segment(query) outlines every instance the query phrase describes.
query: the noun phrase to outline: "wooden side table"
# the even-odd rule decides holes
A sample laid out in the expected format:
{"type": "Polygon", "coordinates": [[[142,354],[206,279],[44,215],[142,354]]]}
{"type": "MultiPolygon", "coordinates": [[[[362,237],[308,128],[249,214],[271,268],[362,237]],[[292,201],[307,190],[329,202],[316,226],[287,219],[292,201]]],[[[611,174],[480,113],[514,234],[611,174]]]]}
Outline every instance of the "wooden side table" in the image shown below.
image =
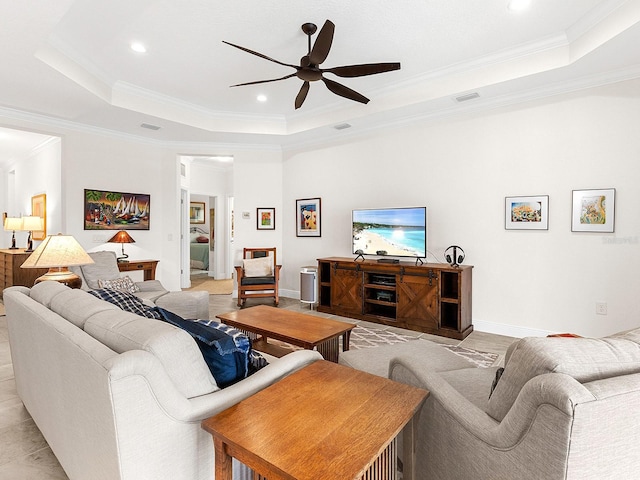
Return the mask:
{"type": "Polygon", "coordinates": [[[156,267],[159,261],[157,260],[135,260],[137,261],[123,262],[118,262],[118,267],[120,272],[127,272],[131,271],[142,270],[144,274],[144,280],[154,280],[155,278],[156,267]]]}
{"type": "Polygon", "coordinates": [[[414,416],[428,395],[427,391],[327,361],[320,360],[292,374],[213,417],[202,421],[202,427],[213,436],[215,452],[215,480],[232,480],[232,456],[246,465],[262,478],[270,480],[288,479],[305,480],[345,480],[374,479],[383,480],[396,478],[396,457],[395,438],[404,428],[403,479],[414,480],[415,433],[414,416]]]}

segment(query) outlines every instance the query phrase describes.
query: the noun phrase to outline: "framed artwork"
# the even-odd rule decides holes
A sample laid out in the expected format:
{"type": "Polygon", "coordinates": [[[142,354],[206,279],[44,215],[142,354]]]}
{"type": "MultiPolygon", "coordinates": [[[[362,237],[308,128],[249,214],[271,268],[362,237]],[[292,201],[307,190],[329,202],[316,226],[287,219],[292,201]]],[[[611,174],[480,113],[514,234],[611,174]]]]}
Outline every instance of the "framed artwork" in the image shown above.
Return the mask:
{"type": "Polygon", "coordinates": [[[108,191],[84,189],[84,230],[150,230],[150,195],[146,194],[127,193],[108,191]]]}
{"type": "Polygon", "coordinates": [[[275,208],[257,208],[257,230],[275,230],[275,208]]]}
{"type": "Polygon", "coordinates": [[[190,216],[190,224],[205,224],[205,202],[190,202],[190,210],[189,208],[190,216]]]}
{"type": "Polygon", "coordinates": [[[549,195],[542,195],[540,196],[519,196],[505,197],[505,229],[510,230],[548,230],[549,195]]]}
{"type": "Polygon", "coordinates": [[[575,232],[605,232],[610,233],[614,232],[615,214],[615,189],[612,188],[608,189],[572,190],[572,217],[571,230],[575,232]]]}
{"type": "Polygon", "coordinates": [[[300,237],[321,237],[321,198],[311,198],[309,199],[300,199],[296,200],[296,234],[300,237]]]}
{"type": "Polygon", "coordinates": [[[32,231],[32,240],[44,240],[46,237],[46,194],[41,194],[32,197],[31,202],[31,214],[38,217],[42,218],[43,226],[43,231],[32,231]]]}

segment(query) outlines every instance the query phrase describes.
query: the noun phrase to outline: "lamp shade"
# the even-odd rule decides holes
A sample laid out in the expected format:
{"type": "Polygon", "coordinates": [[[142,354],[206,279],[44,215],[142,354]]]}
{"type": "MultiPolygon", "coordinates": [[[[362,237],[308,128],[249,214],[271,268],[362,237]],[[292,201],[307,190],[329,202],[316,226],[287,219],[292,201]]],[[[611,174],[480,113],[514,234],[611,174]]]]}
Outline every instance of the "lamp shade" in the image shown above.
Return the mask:
{"type": "Polygon", "coordinates": [[[68,270],[68,266],[76,266],[94,263],[93,259],[89,256],[75,239],[69,235],[58,234],[47,237],[25,261],[20,268],[49,268],[49,271],[44,275],[38,278],[35,283],[48,280],[58,281],[72,288],[80,288],[82,284],[82,280],[76,275],[68,270]]]}
{"type": "Polygon", "coordinates": [[[26,231],[40,231],[44,229],[43,223],[43,219],[38,216],[26,216],[22,218],[22,225],[21,230],[26,231]]]}
{"type": "Polygon", "coordinates": [[[22,268],[52,268],[74,266],[89,264],[94,263],[92,259],[83,249],[73,236],[60,234],[48,236],[22,264],[22,268]]]}
{"type": "Polygon", "coordinates": [[[21,231],[22,229],[22,218],[8,217],[5,220],[4,226],[4,230],[11,231],[17,231],[15,230],[21,231]]]}
{"type": "Polygon", "coordinates": [[[109,241],[108,239],[108,243],[135,243],[135,241],[126,231],[122,230],[119,230],[109,241]]]}

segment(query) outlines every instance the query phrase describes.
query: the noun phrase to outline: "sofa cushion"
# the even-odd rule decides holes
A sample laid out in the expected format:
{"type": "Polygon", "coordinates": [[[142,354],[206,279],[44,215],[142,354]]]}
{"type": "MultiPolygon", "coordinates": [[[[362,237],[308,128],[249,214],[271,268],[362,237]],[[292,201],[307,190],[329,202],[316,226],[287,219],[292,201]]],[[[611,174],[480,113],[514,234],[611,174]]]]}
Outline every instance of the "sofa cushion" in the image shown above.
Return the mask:
{"type": "Polygon", "coordinates": [[[50,305],[50,309],[78,327],[84,329],[85,322],[94,314],[104,311],[121,311],[117,306],[99,300],[84,290],[65,288],[52,299],[50,305]]]}
{"type": "Polygon", "coordinates": [[[116,256],[114,252],[110,251],[101,251],[89,253],[90,257],[94,260],[94,264],[82,265],[80,268],[85,281],[89,289],[93,289],[100,288],[98,281],[101,280],[112,280],[120,277],[120,272],[118,268],[116,256]]]}
{"type": "Polygon", "coordinates": [[[49,309],[50,307],[52,299],[61,292],[68,290],[70,289],[68,287],[56,281],[44,281],[34,285],[30,291],[29,296],[36,301],[49,309]]]}
{"type": "Polygon", "coordinates": [[[110,280],[105,280],[99,279],[98,282],[99,288],[107,288],[107,289],[124,291],[130,293],[135,293],[141,290],[132,280],[129,276],[125,276],[110,280]]]}
{"type": "Polygon", "coordinates": [[[523,387],[531,379],[544,373],[564,373],[583,383],[606,378],[640,372],[640,335],[629,333],[623,336],[598,339],[588,338],[539,338],[535,337],[521,339],[511,351],[503,373],[491,395],[487,407],[487,413],[500,422],[510,409],[523,387]]]}
{"type": "Polygon", "coordinates": [[[190,398],[210,393],[216,391],[218,387],[193,338],[186,332],[167,323],[157,320],[143,317],[119,310],[111,310],[98,313],[89,318],[85,324],[85,332],[118,353],[122,353],[130,350],[144,350],[154,355],[160,362],[176,387],[185,397],[190,398]]]}
{"type": "Polygon", "coordinates": [[[271,257],[261,257],[263,258],[244,259],[243,262],[244,276],[249,277],[260,277],[269,276],[273,275],[273,261],[271,257]]]}

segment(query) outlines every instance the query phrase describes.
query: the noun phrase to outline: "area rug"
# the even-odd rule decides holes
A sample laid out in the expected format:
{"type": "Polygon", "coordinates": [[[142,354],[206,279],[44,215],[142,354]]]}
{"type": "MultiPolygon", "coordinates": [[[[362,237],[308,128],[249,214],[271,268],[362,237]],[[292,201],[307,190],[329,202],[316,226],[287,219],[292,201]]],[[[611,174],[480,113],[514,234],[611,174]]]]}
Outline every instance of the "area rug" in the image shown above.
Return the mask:
{"type": "MultiPolygon", "coordinates": [[[[403,335],[390,330],[372,329],[360,326],[356,326],[351,332],[350,343],[350,349],[360,349],[391,344],[401,343],[417,339],[415,335],[403,335]]],[[[456,345],[442,344],[437,344],[455,354],[461,356],[479,366],[484,368],[492,366],[498,358],[498,354],[479,351],[456,345]]]]}
{"type": "MultiPolygon", "coordinates": [[[[401,343],[417,339],[418,332],[414,335],[404,335],[388,330],[366,328],[358,325],[351,331],[350,342],[350,349],[364,349],[378,346],[401,343]]],[[[468,348],[456,345],[442,344],[437,344],[442,347],[470,361],[479,367],[485,368],[493,366],[500,355],[488,352],[483,352],[468,348]]],[[[269,339],[269,341],[277,344],[282,347],[296,350],[300,348],[286,343],[269,339]]]]}
{"type": "Polygon", "coordinates": [[[205,291],[214,295],[230,295],[233,291],[233,279],[218,280],[203,276],[203,278],[196,277],[191,279],[191,287],[184,290],[188,291],[205,291]]]}

